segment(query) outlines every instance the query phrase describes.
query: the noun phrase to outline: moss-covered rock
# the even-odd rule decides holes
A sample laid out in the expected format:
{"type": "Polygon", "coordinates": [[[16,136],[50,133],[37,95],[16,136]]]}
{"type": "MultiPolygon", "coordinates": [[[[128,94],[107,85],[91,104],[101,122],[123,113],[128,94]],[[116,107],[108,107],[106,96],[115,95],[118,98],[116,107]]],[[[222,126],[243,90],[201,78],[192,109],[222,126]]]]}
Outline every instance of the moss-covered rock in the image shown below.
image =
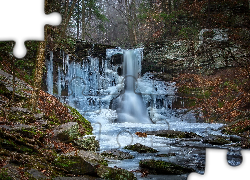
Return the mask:
{"type": "Polygon", "coordinates": [[[100,177],[104,179],[115,180],[119,180],[123,179],[130,180],[136,180],[136,178],[133,173],[124,169],[120,169],[108,167],[106,166],[100,165],[97,169],[97,175],[100,177]]]}
{"type": "Polygon", "coordinates": [[[74,141],[75,145],[80,149],[86,150],[89,151],[96,151],[100,148],[99,143],[99,141],[95,139],[95,136],[93,135],[87,135],[85,136],[79,137],[75,140],[74,141]]]}
{"type": "Polygon", "coordinates": [[[54,131],[53,132],[55,137],[62,141],[72,141],[78,137],[80,135],[78,129],[79,131],[79,126],[77,122],[70,122],[63,124],[54,129],[54,131]]]}
{"type": "Polygon", "coordinates": [[[154,153],[158,152],[158,151],[150,147],[148,147],[139,143],[135,143],[137,144],[125,146],[124,148],[130,150],[136,151],[140,153],[154,153]]]}
{"type": "Polygon", "coordinates": [[[107,166],[108,165],[107,163],[108,161],[104,159],[105,158],[98,153],[92,151],[88,151],[80,150],[76,152],[73,151],[65,154],[65,155],[70,156],[75,156],[76,154],[81,157],[86,161],[93,165],[94,166],[103,165],[107,166]]]}
{"type": "Polygon", "coordinates": [[[129,154],[128,152],[124,152],[116,149],[112,149],[112,150],[105,151],[101,153],[101,155],[110,159],[116,159],[121,160],[126,159],[130,159],[134,158],[134,156],[129,154]]]}
{"type": "Polygon", "coordinates": [[[75,118],[76,122],[78,122],[80,128],[83,128],[82,135],[91,135],[93,130],[93,129],[90,122],[86,119],[74,108],[67,105],[66,105],[70,111],[71,115],[73,115],[75,118]]]}
{"type": "Polygon", "coordinates": [[[208,143],[214,145],[220,145],[229,144],[233,142],[229,140],[228,137],[217,135],[210,135],[208,136],[203,139],[203,143],[208,143]]]}
{"type": "Polygon", "coordinates": [[[169,162],[159,160],[145,159],[147,160],[141,160],[139,163],[139,165],[142,169],[143,168],[147,169],[150,173],[155,174],[184,174],[189,173],[195,171],[192,169],[188,168],[177,165],[169,162]]]}
{"type": "Polygon", "coordinates": [[[71,173],[77,176],[77,175],[92,174],[96,174],[95,166],[94,168],[89,162],[85,161],[82,157],[78,156],[62,156],[64,155],[60,156],[54,160],[54,165],[60,168],[66,172],[69,173],[71,173]]]}
{"type": "Polygon", "coordinates": [[[6,168],[2,168],[1,170],[0,168],[0,180],[12,180],[12,178],[11,175],[10,177],[6,168]]]}

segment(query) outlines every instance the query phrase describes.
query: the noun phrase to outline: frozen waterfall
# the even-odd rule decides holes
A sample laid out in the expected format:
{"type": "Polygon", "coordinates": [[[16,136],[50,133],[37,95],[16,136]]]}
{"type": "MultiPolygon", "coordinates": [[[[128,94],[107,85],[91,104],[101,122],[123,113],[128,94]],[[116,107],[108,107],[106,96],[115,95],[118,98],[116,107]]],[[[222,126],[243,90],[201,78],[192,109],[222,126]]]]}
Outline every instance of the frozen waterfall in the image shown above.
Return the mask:
{"type": "Polygon", "coordinates": [[[88,117],[93,116],[94,120],[98,115],[100,119],[94,121],[110,122],[108,123],[117,122],[151,123],[164,123],[171,117],[172,109],[172,102],[175,98],[175,84],[154,80],[149,72],[141,76],[141,62],[143,58],[143,49],[141,48],[130,50],[116,49],[106,49],[106,58],[101,58],[88,56],[78,60],[76,56],[70,56],[60,51],[60,58],[56,57],[51,51],[46,63],[47,69],[46,82],[48,94],[49,93],[57,97],[63,102],[75,107],[79,112],[88,117]],[[119,68],[122,73],[117,72],[119,68]]]}

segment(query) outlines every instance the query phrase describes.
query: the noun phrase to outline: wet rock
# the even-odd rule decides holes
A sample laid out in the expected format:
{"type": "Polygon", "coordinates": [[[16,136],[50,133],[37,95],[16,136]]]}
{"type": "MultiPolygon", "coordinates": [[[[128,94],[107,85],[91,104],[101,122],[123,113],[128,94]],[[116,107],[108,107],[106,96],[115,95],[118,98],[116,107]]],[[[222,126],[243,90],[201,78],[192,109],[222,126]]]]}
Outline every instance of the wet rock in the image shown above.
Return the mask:
{"type": "Polygon", "coordinates": [[[176,153],[170,153],[166,154],[157,154],[156,157],[165,157],[176,156],[176,153]]]}
{"type": "Polygon", "coordinates": [[[114,65],[119,65],[123,63],[123,54],[113,54],[115,55],[111,56],[111,64],[114,65]]]}
{"type": "Polygon", "coordinates": [[[189,111],[181,117],[181,120],[187,122],[191,123],[195,123],[196,121],[195,113],[191,111],[189,111]]]}
{"type": "Polygon", "coordinates": [[[57,177],[52,180],[101,180],[101,178],[89,176],[90,175],[82,175],[84,176],[74,177],[57,177]]]}
{"type": "Polygon", "coordinates": [[[183,167],[169,162],[159,160],[145,159],[146,160],[142,160],[139,162],[139,166],[144,169],[147,169],[149,173],[154,174],[167,174],[165,175],[172,174],[177,174],[175,175],[190,173],[190,172],[194,172],[194,170],[190,168],[183,167]]]}
{"type": "Polygon", "coordinates": [[[76,138],[79,134],[78,130],[79,128],[79,126],[77,122],[69,122],[64,124],[63,124],[54,129],[53,132],[55,137],[62,141],[71,141],[76,138]]]}
{"type": "Polygon", "coordinates": [[[77,175],[92,174],[96,174],[96,170],[94,166],[92,166],[89,162],[85,161],[82,157],[78,156],[64,156],[62,155],[55,159],[54,164],[56,166],[60,168],[66,172],[69,173],[73,174],[77,176],[77,175]]]}
{"type": "Polygon", "coordinates": [[[208,135],[210,136],[206,136],[203,140],[203,143],[208,143],[214,145],[223,145],[232,143],[227,137],[218,135],[208,135]]]}
{"type": "Polygon", "coordinates": [[[148,135],[153,135],[169,138],[200,138],[202,137],[196,134],[197,133],[189,132],[176,131],[172,130],[160,130],[158,131],[146,131],[145,133],[148,135]]]}
{"type": "Polygon", "coordinates": [[[235,142],[239,142],[243,139],[239,136],[235,135],[231,135],[230,137],[230,141],[235,142]]]}
{"type": "Polygon", "coordinates": [[[86,150],[89,151],[96,151],[100,148],[99,143],[99,141],[95,139],[95,136],[93,135],[84,135],[86,136],[78,137],[78,139],[73,141],[76,146],[80,149],[86,150]]]}
{"type": "Polygon", "coordinates": [[[41,180],[46,180],[49,178],[46,176],[41,172],[35,169],[29,169],[31,170],[27,170],[27,171],[33,178],[41,180]]]}
{"type": "Polygon", "coordinates": [[[130,150],[136,151],[140,153],[154,153],[158,152],[158,151],[150,147],[143,145],[139,143],[135,143],[137,144],[125,146],[124,148],[130,150]]]}
{"type": "Polygon", "coordinates": [[[108,164],[107,165],[107,160],[105,160],[103,156],[102,156],[98,153],[92,151],[88,151],[80,150],[76,152],[74,151],[64,154],[67,156],[74,156],[76,155],[82,157],[85,161],[89,162],[92,166],[103,165],[107,166],[108,164]]]}
{"type": "Polygon", "coordinates": [[[97,169],[97,175],[102,178],[105,179],[119,180],[123,179],[130,180],[136,180],[136,178],[133,173],[129,171],[124,169],[114,168],[109,167],[101,165],[97,169]]]}
{"type": "Polygon", "coordinates": [[[134,156],[129,154],[128,152],[124,152],[116,149],[112,149],[112,150],[102,152],[101,155],[108,158],[113,159],[123,160],[124,159],[130,159],[134,158],[134,156]]]}

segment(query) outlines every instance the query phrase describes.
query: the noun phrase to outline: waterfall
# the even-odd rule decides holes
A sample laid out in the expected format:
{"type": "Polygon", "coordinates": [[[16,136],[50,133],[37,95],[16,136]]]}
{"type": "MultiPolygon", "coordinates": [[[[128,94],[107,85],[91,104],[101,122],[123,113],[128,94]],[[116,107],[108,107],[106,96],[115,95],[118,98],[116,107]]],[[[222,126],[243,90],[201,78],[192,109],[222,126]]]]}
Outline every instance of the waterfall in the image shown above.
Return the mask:
{"type": "Polygon", "coordinates": [[[123,62],[124,69],[125,85],[125,89],[124,94],[121,95],[121,98],[119,98],[120,102],[120,106],[118,110],[118,122],[123,122],[142,123],[152,123],[149,118],[147,112],[147,110],[144,104],[140,95],[135,93],[135,84],[138,77],[138,62],[141,62],[141,59],[136,56],[136,53],[139,53],[134,50],[126,50],[128,51],[124,51],[123,62]]]}
{"type": "Polygon", "coordinates": [[[121,123],[125,122],[140,123],[165,123],[166,119],[170,119],[172,112],[172,102],[175,95],[175,84],[172,82],[165,82],[154,79],[152,73],[145,73],[141,78],[141,62],[143,58],[143,49],[141,48],[130,50],[123,50],[119,48],[106,50],[106,58],[100,58],[89,56],[82,59],[78,59],[74,56],[70,56],[65,53],[61,53],[61,64],[58,60],[57,53],[53,57],[53,52],[50,52],[50,55],[46,62],[47,72],[46,81],[48,94],[49,93],[57,97],[64,103],[66,103],[75,108],[85,116],[99,115],[108,112],[109,114],[102,115],[101,119],[107,118],[106,122],[117,122],[121,123]],[[57,80],[57,83],[53,83],[53,80],[57,80]],[[118,57],[121,59],[114,59],[118,57]],[[117,72],[120,67],[119,73],[117,72]],[[112,118],[107,119],[112,116],[112,118]]]}

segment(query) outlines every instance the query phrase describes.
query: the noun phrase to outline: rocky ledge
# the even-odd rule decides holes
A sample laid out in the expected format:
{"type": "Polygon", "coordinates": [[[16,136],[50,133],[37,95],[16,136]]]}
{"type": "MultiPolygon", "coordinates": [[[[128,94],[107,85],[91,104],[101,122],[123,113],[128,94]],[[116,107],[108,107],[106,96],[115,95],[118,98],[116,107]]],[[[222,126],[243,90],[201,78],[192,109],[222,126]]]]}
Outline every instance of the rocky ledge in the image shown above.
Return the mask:
{"type": "Polygon", "coordinates": [[[146,171],[147,171],[152,174],[164,174],[169,175],[174,174],[178,175],[181,174],[185,174],[190,173],[196,171],[190,168],[179,166],[179,165],[164,161],[158,160],[148,159],[144,159],[146,160],[142,160],[139,162],[139,166],[146,171]]]}

